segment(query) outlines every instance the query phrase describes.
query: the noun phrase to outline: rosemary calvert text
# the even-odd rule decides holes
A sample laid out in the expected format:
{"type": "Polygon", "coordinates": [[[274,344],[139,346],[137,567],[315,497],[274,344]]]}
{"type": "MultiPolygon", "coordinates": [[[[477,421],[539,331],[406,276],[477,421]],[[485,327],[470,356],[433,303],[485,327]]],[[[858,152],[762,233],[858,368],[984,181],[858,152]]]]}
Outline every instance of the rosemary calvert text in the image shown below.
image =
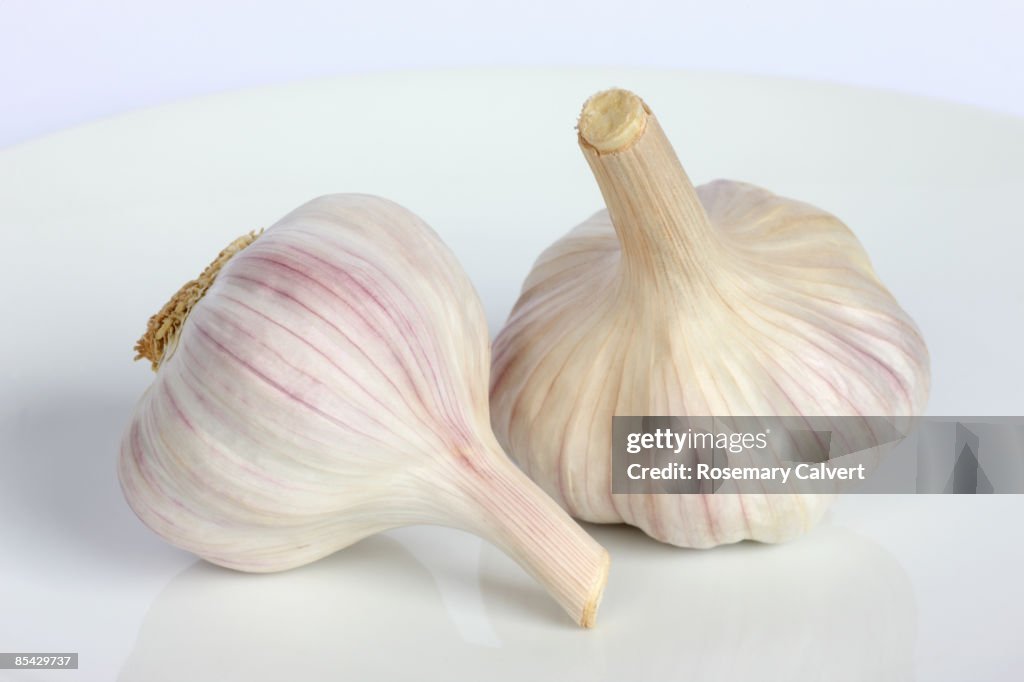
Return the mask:
{"type": "Polygon", "coordinates": [[[714,466],[704,463],[689,465],[678,463],[671,463],[665,466],[651,467],[636,463],[630,464],[627,469],[627,476],[633,480],[682,480],[715,481],[729,480],[744,481],[772,481],[786,484],[792,477],[797,480],[834,480],[863,481],[866,474],[864,464],[848,466],[829,466],[829,462],[801,463],[788,466],[756,467],[751,466],[743,467],[714,466]]]}

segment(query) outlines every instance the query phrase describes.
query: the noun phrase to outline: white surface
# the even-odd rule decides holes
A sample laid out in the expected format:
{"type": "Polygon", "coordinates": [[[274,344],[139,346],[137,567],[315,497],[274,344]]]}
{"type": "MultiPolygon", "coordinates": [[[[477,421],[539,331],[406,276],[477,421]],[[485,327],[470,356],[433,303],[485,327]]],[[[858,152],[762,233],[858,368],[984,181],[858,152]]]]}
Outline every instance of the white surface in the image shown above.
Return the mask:
{"type": "Polygon", "coordinates": [[[203,94],[325,76],[398,69],[507,66],[621,66],[700,69],[806,78],[912,92],[1024,115],[1024,42],[1020,38],[1024,6],[1019,0],[973,0],[969,3],[926,0],[774,0],[765,3],[746,0],[520,0],[510,4],[467,0],[340,2],[333,0],[291,0],[284,2],[181,0],[171,3],[106,0],[55,3],[26,0],[0,1],[0,147],[101,116],[203,94]]]}
{"type": "Polygon", "coordinates": [[[446,238],[478,287],[496,332],[537,252],[601,205],[599,195],[575,144],[574,117],[588,93],[614,83],[637,89],[655,109],[695,181],[721,176],[747,180],[828,208],[847,221],[864,241],[881,277],[919,323],[932,350],[934,386],[930,412],[938,414],[1024,414],[1020,339],[1024,330],[1024,281],[1017,267],[1024,240],[1018,202],[1024,191],[1024,121],[909,97],[786,81],[677,73],[546,70],[395,75],[334,80],[213,97],[124,116],[0,152],[0,286],[6,295],[0,364],[0,650],[80,651],[80,672],[0,672],[0,680],[369,679],[410,675],[430,679],[662,679],[667,678],[1014,679],[1023,661],[1018,649],[1024,555],[1018,540],[1024,497],[863,497],[842,499],[823,527],[796,543],[779,547],[741,546],[700,553],[663,547],[628,529],[593,529],[613,554],[613,574],[595,632],[578,631],[517,567],[477,539],[443,529],[411,528],[372,539],[305,569],[275,576],[248,576],[217,570],[165,545],[136,521],[120,497],[113,467],[120,433],[150,376],[147,366],[129,363],[131,346],[151,312],[234,236],[272,221],[311,196],[334,190],[386,194],[418,212],[446,238]]]}

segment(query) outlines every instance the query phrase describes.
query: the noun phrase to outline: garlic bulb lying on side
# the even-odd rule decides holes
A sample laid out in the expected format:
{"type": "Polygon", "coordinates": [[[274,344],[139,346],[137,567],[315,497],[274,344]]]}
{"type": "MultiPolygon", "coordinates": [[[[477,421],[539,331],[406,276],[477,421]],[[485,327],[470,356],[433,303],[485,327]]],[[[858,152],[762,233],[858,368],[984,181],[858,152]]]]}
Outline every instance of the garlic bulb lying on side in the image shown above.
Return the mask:
{"type": "Polygon", "coordinates": [[[487,387],[489,343],[483,309],[467,276],[436,234],[411,212],[381,198],[335,194],[306,203],[263,233],[238,239],[154,316],[136,350],[152,362],[157,376],[138,405],[122,444],[118,472],[127,501],[142,521],[168,541],[217,564],[242,571],[279,571],[311,562],[379,531],[404,525],[435,524],[461,528],[495,542],[539,581],[580,625],[592,627],[607,575],[608,553],[505,457],[489,426],[487,387]]]}
{"type": "Polygon", "coordinates": [[[772,543],[796,536],[818,521],[831,497],[822,495],[686,494],[611,494],[612,416],[705,416],[914,415],[924,408],[929,388],[928,354],[918,329],[877,278],[860,243],[838,219],[816,208],[743,183],[719,180],[694,189],[653,114],[635,94],[613,89],[588,99],[579,121],[579,141],[608,207],[578,226],[539,256],[507,323],[495,341],[491,385],[492,424],[500,442],[526,472],[573,515],[592,522],[628,522],[665,543],[703,548],[748,538],[772,543]]]}

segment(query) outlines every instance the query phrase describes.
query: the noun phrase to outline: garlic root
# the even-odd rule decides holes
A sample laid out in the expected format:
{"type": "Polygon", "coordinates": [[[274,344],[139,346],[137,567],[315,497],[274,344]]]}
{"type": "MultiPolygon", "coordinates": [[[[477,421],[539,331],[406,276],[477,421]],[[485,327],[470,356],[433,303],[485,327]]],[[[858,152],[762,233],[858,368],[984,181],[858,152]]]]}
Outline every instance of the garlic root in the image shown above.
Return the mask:
{"type": "Polygon", "coordinates": [[[382,198],[336,194],[311,201],[263,232],[238,239],[152,319],[135,351],[152,362],[156,378],[141,399],[122,442],[118,472],[125,498],[142,522],[171,543],[219,565],[250,572],[278,571],[309,563],[381,530],[412,524],[445,525],[473,532],[501,547],[541,583],[579,625],[592,627],[607,575],[609,554],[504,456],[489,427],[487,388],[489,341],[482,306],[464,272],[434,232],[412,213],[382,198]]]}

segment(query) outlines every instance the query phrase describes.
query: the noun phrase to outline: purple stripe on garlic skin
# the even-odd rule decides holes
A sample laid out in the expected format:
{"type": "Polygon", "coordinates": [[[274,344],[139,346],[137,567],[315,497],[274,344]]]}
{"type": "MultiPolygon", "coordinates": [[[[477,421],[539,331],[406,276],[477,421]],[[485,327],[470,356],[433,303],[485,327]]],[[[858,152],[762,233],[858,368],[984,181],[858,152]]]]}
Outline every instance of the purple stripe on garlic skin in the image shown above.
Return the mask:
{"type": "Polygon", "coordinates": [[[694,189],[655,117],[638,97],[621,89],[596,94],[585,106],[579,122],[580,144],[608,206],[542,252],[527,278],[507,324],[495,340],[491,384],[492,425],[500,443],[530,476],[575,517],[592,522],[633,524],[660,541],[687,547],[707,547],[749,539],[775,543],[795,537],[814,526],[832,499],[824,495],[613,495],[611,491],[612,416],[620,415],[910,416],[923,412],[930,384],[928,351],[916,326],[879,281],[856,237],[838,219],[808,204],[783,198],[749,184],[719,180],[694,189]]]}
{"type": "Polygon", "coordinates": [[[310,201],[258,236],[237,239],[197,280],[190,281],[154,319],[136,349],[157,368],[155,380],[141,399],[122,443],[118,473],[126,499],[142,521],[165,539],[212,562],[242,571],[276,571],[306,564],[382,530],[412,524],[442,524],[476,533],[504,549],[543,585],[579,625],[592,627],[608,572],[608,554],[509,460],[490,431],[488,404],[489,343],[483,309],[466,275],[436,234],[411,212],[381,198],[336,194],[310,201]]]}

